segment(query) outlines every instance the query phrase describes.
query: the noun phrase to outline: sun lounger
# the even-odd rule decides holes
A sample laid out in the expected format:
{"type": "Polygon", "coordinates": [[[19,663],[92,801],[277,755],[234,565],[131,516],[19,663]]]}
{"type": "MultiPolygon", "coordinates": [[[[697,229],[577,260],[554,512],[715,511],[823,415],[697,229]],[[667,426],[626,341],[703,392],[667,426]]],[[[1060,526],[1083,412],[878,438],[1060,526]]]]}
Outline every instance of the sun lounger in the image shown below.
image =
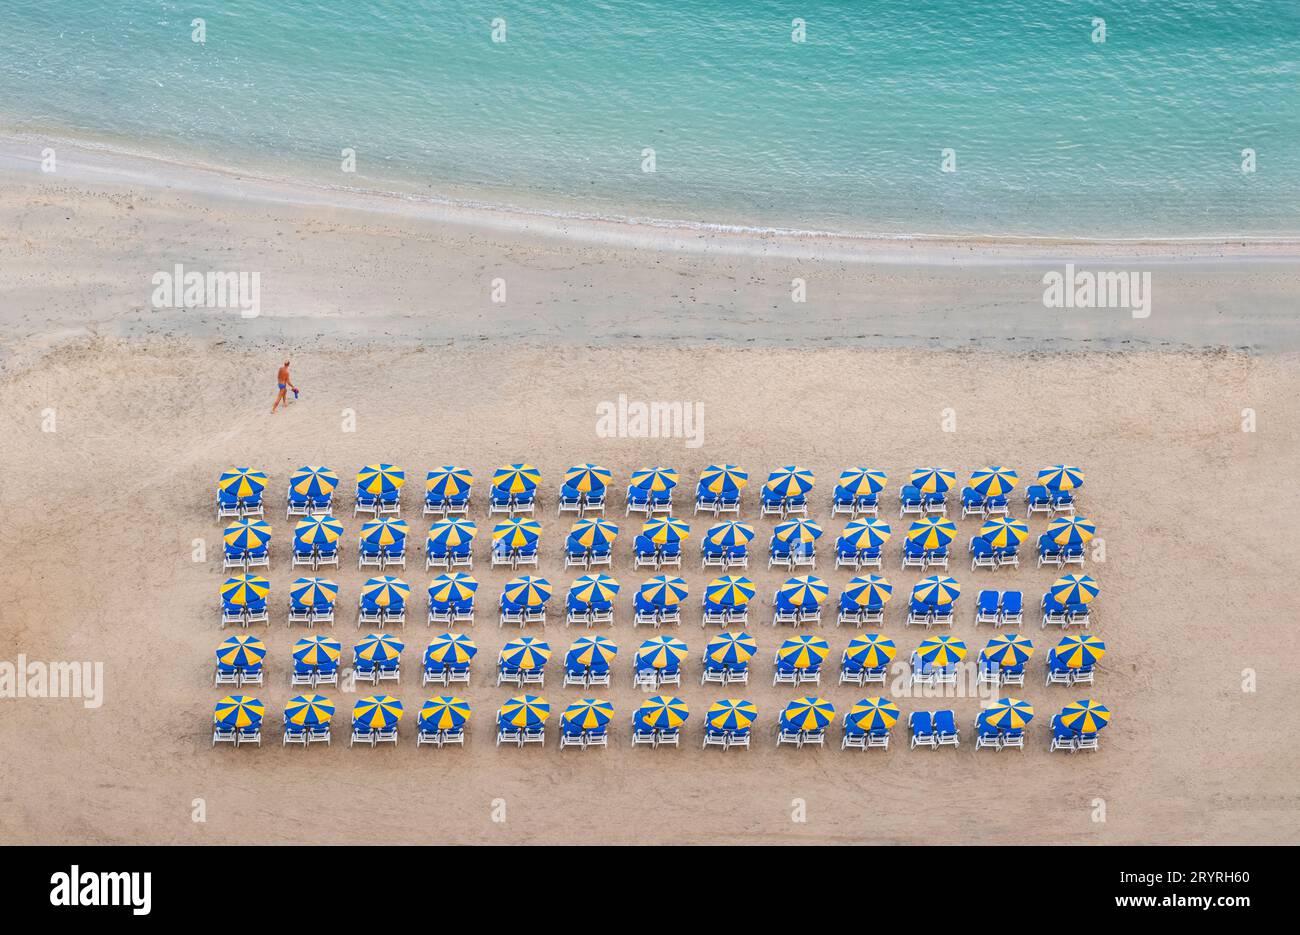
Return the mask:
{"type": "Polygon", "coordinates": [[[1042,629],[1050,624],[1060,626],[1064,629],[1069,629],[1070,619],[1067,607],[1053,599],[1049,594],[1045,594],[1041,600],[1042,616],[1042,629]]]}
{"type": "Polygon", "coordinates": [[[1078,748],[1078,736],[1075,731],[1062,723],[1061,717],[1058,713],[1051,721],[1052,735],[1048,751],[1064,750],[1073,754],[1078,748]]]}
{"type": "Polygon", "coordinates": [[[309,546],[305,546],[301,543],[295,542],[292,554],[291,567],[294,568],[301,566],[305,566],[314,568],[316,563],[315,549],[309,546]]]}
{"type": "Polygon", "coordinates": [[[785,516],[785,498],[764,487],[762,493],[760,504],[760,517],[772,515],[775,516],[785,516]]]}
{"type": "Polygon", "coordinates": [[[913,750],[919,746],[925,746],[937,749],[938,737],[935,731],[932,712],[926,711],[914,711],[909,717],[910,746],[913,750]]]}
{"type": "Polygon", "coordinates": [[[778,661],[774,668],[773,685],[785,684],[790,685],[797,685],[799,682],[799,672],[791,666],[778,661]]]}
{"type": "Polygon", "coordinates": [[[1025,496],[1026,500],[1026,518],[1032,518],[1035,513],[1043,513],[1049,516],[1052,515],[1051,499],[1046,487],[1042,485],[1031,485],[1026,488],[1025,496]]]}
{"type": "Polygon", "coordinates": [[[959,746],[959,730],[957,726],[954,713],[946,709],[933,712],[933,724],[939,746],[950,745],[959,746]]]}
{"type": "Polygon", "coordinates": [[[769,546],[769,558],[768,565],[769,569],[777,565],[789,569],[794,567],[794,559],[789,544],[780,542],[774,535],[769,546]]]}
{"type": "Polygon", "coordinates": [[[725,751],[729,745],[728,732],[706,725],[703,737],[702,749],[711,746],[717,746],[721,748],[725,751]]]}
{"type": "Polygon", "coordinates": [[[985,590],[978,593],[975,611],[975,625],[982,623],[992,623],[996,625],[1000,621],[999,594],[996,590],[985,590]]]}
{"type": "Polygon", "coordinates": [[[1023,614],[1022,610],[1023,598],[1022,591],[1006,591],[1001,594],[1000,611],[1000,621],[998,626],[1007,625],[1021,626],[1023,620],[1023,614]]]}
{"type": "Polygon", "coordinates": [[[975,724],[975,747],[977,751],[986,747],[995,750],[1001,750],[1001,742],[1000,731],[993,725],[988,723],[986,713],[981,713],[977,718],[975,724]]]}
{"type": "Polygon", "coordinates": [[[997,568],[999,563],[996,551],[992,545],[983,537],[977,536],[971,538],[969,544],[972,571],[978,568],[997,568]]]}
{"type": "Polygon", "coordinates": [[[773,627],[779,624],[789,624],[797,626],[799,622],[799,613],[793,608],[778,606],[774,608],[772,623],[773,627]]]}
{"type": "Polygon", "coordinates": [[[972,515],[984,517],[987,511],[985,498],[970,487],[964,487],[961,492],[962,518],[972,515]]]}
{"type": "Polygon", "coordinates": [[[936,609],[934,605],[928,604],[913,598],[909,604],[909,611],[905,621],[905,626],[909,626],[915,623],[923,624],[928,629],[933,623],[934,614],[936,609]]]}
{"type": "Polygon", "coordinates": [[[369,567],[382,568],[383,563],[382,559],[381,550],[378,546],[364,542],[359,544],[358,553],[358,569],[369,567]]]}
{"type": "Polygon", "coordinates": [[[581,492],[568,486],[562,486],[557,501],[557,515],[562,515],[567,512],[581,516],[583,511],[583,498],[581,492]]]}

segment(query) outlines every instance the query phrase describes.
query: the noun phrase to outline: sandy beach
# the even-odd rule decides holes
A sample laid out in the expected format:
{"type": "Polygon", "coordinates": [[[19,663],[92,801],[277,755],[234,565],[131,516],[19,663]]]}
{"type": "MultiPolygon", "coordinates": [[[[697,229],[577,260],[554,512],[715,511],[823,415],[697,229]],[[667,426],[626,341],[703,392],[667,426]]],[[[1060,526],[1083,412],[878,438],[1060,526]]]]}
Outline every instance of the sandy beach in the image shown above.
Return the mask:
{"type": "MultiPolygon", "coordinates": [[[[1294,589],[1282,563],[1299,516],[1296,485],[1300,256],[1289,244],[1080,244],[810,243],[806,238],[693,232],[691,246],[657,237],[613,243],[592,233],[396,209],[172,181],[160,188],[87,168],[48,178],[24,166],[10,142],[0,176],[0,408],[6,484],[0,487],[0,659],[102,661],[105,701],[93,710],[77,699],[0,700],[0,838],[25,843],[1294,843],[1300,834],[1299,756],[1282,729],[1295,706],[1294,589]],[[609,697],[617,715],[608,751],[494,748],[491,719],[509,692],[490,677],[505,632],[480,609],[469,743],[464,750],[416,749],[413,712],[426,696],[416,674],[424,644],[422,561],[404,575],[418,599],[405,630],[402,743],[395,749],[347,749],[344,726],[354,696],[337,691],[336,745],[306,751],[278,746],[291,646],[303,630],[285,627],[291,533],[282,506],[288,472],[304,462],[329,464],[344,478],[339,513],[346,525],[341,607],[354,605],[359,588],[350,479],[360,465],[382,459],[408,470],[404,512],[421,547],[428,524],[417,511],[424,470],[455,462],[484,479],[503,461],[531,460],[545,476],[541,571],[562,595],[572,577],[557,557],[568,522],[554,516],[554,491],[568,464],[599,461],[620,480],[646,464],[674,465],[689,489],[707,463],[733,461],[756,478],[792,460],[817,471],[813,516],[827,528],[817,569],[836,596],[852,574],[827,560],[840,527],[827,502],[838,471],[859,463],[888,470],[890,502],[911,467],[938,463],[959,473],[1000,461],[1027,475],[1064,460],[1087,470],[1082,512],[1097,522],[1106,556],[1084,568],[1102,584],[1093,629],[1110,647],[1091,691],[1043,686],[1043,659],[1060,634],[1024,623],[1039,650],[1021,695],[1038,709],[1025,753],[908,750],[901,723],[888,754],[826,750],[774,748],[776,714],[797,692],[771,686],[771,654],[783,636],[763,619],[783,572],[750,563],[761,603],[750,629],[761,645],[748,691],[760,710],[757,744],[747,753],[699,749],[700,714],[726,690],[698,684],[703,632],[690,612],[679,634],[692,648],[680,694],[693,710],[681,750],[630,749],[627,721],[638,702],[627,661],[647,633],[631,629],[631,529],[617,492],[611,513],[623,526],[612,573],[624,583],[612,636],[621,651],[609,697]],[[268,471],[273,543],[265,748],[210,748],[213,650],[219,641],[220,527],[210,509],[217,474],[236,463],[268,471]],[[1042,272],[1071,260],[1153,270],[1153,315],[1042,308],[1042,272]],[[151,307],[149,277],[173,266],[261,272],[262,314],[151,307]],[[618,398],[703,403],[703,441],[600,437],[597,406],[618,398]],[[1050,714],[1087,693],[1115,712],[1097,755],[1048,754],[1050,714]],[[271,417],[275,366],[287,356],[303,398],[271,417]],[[794,278],[806,281],[808,302],[790,302],[794,278]],[[505,280],[506,302],[492,302],[493,279],[505,280]]],[[[960,557],[977,521],[967,519],[951,573],[964,587],[954,631],[977,653],[992,632],[970,622],[980,587],[1019,588],[1034,603],[1058,573],[1052,568],[972,572],[960,557]]],[[[952,707],[968,739],[981,699],[916,697],[899,675],[886,691],[904,708],[952,707]]],[[[487,605],[510,575],[487,567],[482,499],[475,571],[487,605]]],[[[906,602],[896,597],[883,626],[904,657],[925,634],[903,626],[906,602]]],[[[685,571],[694,606],[707,579],[697,562],[704,517],[694,518],[685,571]]],[[[869,691],[837,684],[830,664],[820,691],[842,711],[869,691]]],[[[904,597],[920,574],[899,571],[899,534],[887,548],[885,573],[904,597]]],[[[557,709],[583,695],[550,673],[544,692],[557,709]]],[[[773,523],[757,519],[756,482],[744,500],[761,552],[773,523]]],[[[546,634],[559,655],[579,633],[553,623],[546,634]]],[[[344,611],[334,630],[348,654],[358,632],[344,611]]],[[[822,627],[837,660],[853,630],[822,627]]]]}

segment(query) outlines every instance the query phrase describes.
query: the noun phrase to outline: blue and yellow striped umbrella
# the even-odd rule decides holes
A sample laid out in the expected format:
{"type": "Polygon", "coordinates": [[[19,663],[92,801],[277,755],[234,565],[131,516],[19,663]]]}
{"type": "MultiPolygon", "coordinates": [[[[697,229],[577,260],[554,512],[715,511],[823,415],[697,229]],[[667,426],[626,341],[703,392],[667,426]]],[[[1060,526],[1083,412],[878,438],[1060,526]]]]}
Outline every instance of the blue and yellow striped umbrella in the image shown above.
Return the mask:
{"type": "Polygon", "coordinates": [[[598,493],[604,490],[612,479],[612,472],[597,464],[586,463],[572,466],[564,474],[564,485],[583,493],[598,493]]]}
{"type": "Polygon", "coordinates": [[[439,575],[431,581],[428,590],[428,595],[431,602],[439,604],[469,600],[478,589],[479,583],[470,573],[453,572],[439,575]]]}
{"type": "Polygon", "coordinates": [[[472,543],[477,533],[477,523],[462,517],[453,517],[433,522],[427,537],[427,543],[436,551],[440,552],[472,543]]]}
{"type": "Polygon", "coordinates": [[[313,634],[297,640],[292,649],[292,657],[295,662],[310,666],[317,666],[337,663],[341,655],[341,643],[333,637],[317,634],[313,634]]]}
{"type": "Polygon", "coordinates": [[[985,720],[988,724],[1003,730],[1012,729],[1023,729],[1034,718],[1034,709],[1030,703],[1013,697],[1002,697],[986,709],[985,720]]]}
{"type": "Polygon", "coordinates": [[[706,716],[709,725],[718,730],[742,730],[751,726],[758,714],[757,707],[753,702],[743,699],[720,699],[711,705],[706,716]]]}
{"type": "Polygon", "coordinates": [[[462,496],[471,490],[473,483],[473,476],[472,471],[452,465],[444,465],[435,470],[428,471],[426,478],[426,491],[433,494],[437,498],[449,498],[462,496]]]}
{"type": "Polygon", "coordinates": [[[356,479],[359,490],[367,494],[376,495],[391,493],[400,490],[405,480],[405,473],[402,469],[386,463],[365,465],[358,473],[356,479]]]}
{"type": "Polygon", "coordinates": [[[598,573],[580,576],[573,583],[568,594],[577,601],[589,604],[596,602],[611,602],[620,590],[620,583],[614,578],[604,574],[598,573]]]}
{"type": "Polygon", "coordinates": [[[376,730],[386,729],[396,727],[400,721],[404,711],[404,707],[401,701],[391,695],[372,695],[360,699],[355,702],[353,710],[353,720],[354,724],[376,730]]]}
{"type": "Polygon", "coordinates": [[[585,518],[575,521],[569,533],[569,538],[585,549],[602,549],[612,546],[616,539],[619,531],[619,525],[604,519],[598,518],[585,518]]]}
{"type": "Polygon", "coordinates": [[[329,725],[336,710],[335,704],[325,696],[318,694],[299,694],[290,699],[284,710],[285,723],[307,728],[329,725]]]}
{"type": "Polygon", "coordinates": [[[682,520],[671,517],[658,517],[646,521],[643,525],[641,535],[645,536],[657,545],[662,545],[676,543],[688,538],[690,533],[690,527],[688,523],[682,520]]]}
{"type": "Polygon", "coordinates": [[[344,533],[344,523],[329,514],[304,518],[296,523],[294,533],[296,543],[307,548],[316,548],[325,547],[337,542],[344,533]]]}
{"type": "Polygon", "coordinates": [[[683,700],[675,696],[654,695],[642,702],[637,711],[637,719],[650,728],[660,730],[672,730],[680,728],[689,718],[689,707],[683,700]]]}
{"type": "Polygon", "coordinates": [[[289,482],[290,490],[299,496],[313,499],[328,496],[336,489],[339,479],[336,473],[326,467],[305,465],[299,468],[290,475],[289,482]]]}
{"type": "Polygon", "coordinates": [[[1051,521],[1047,528],[1047,534],[1054,543],[1061,546],[1081,546],[1090,541],[1096,535],[1096,525],[1086,518],[1077,517],[1059,517],[1051,521]]]}
{"type": "Polygon", "coordinates": [[[269,543],[272,533],[271,526],[264,520],[248,517],[244,517],[234,521],[230,526],[226,527],[223,533],[224,544],[234,549],[247,550],[257,549],[269,543]]]}
{"type": "Polygon", "coordinates": [[[805,696],[789,703],[783,710],[780,716],[781,725],[786,729],[804,731],[822,730],[833,721],[835,709],[831,703],[823,698],[815,696],[805,696]]]}
{"type": "Polygon", "coordinates": [[[636,656],[639,663],[643,663],[657,669],[663,669],[671,667],[685,658],[688,652],[687,643],[675,637],[664,635],[651,638],[642,643],[636,652],[636,656]]]}
{"type": "Polygon", "coordinates": [[[247,606],[266,599],[270,592],[270,581],[261,575],[245,574],[227,578],[221,588],[221,597],[224,602],[235,606],[247,606]]]}
{"type": "Polygon", "coordinates": [[[520,637],[507,642],[500,651],[500,659],[507,665],[526,670],[532,670],[543,667],[551,656],[550,644],[540,638],[530,637],[520,637]]]}
{"type": "Polygon", "coordinates": [[[930,516],[914,521],[911,525],[906,535],[909,542],[924,550],[932,550],[948,546],[956,536],[957,528],[954,521],[945,517],[930,516]]]}
{"type": "Polygon", "coordinates": [[[242,729],[259,725],[262,720],[265,708],[261,700],[253,696],[237,695],[229,695],[218,701],[214,708],[214,723],[227,728],[242,729]]]}
{"type": "Polygon", "coordinates": [[[537,542],[541,533],[541,524],[535,520],[521,517],[512,517],[494,526],[492,535],[494,543],[503,543],[506,548],[519,549],[537,542]]]}
{"type": "Polygon", "coordinates": [[[952,487],[956,480],[956,475],[954,471],[938,468],[931,467],[927,468],[915,468],[910,475],[909,483],[925,494],[944,494],[952,487]]]}
{"type": "Polygon", "coordinates": [[[767,490],[780,497],[790,497],[803,495],[812,489],[815,483],[815,476],[813,472],[795,465],[785,465],[771,472],[764,486],[767,490]]]}
{"type": "Polygon", "coordinates": [[[477,645],[468,635],[459,633],[445,633],[434,637],[426,648],[425,663],[435,665],[467,665],[479,651],[477,645]]]}
{"type": "Polygon", "coordinates": [[[852,706],[847,717],[848,722],[864,732],[887,730],[895,725],[902,713],[895,703],[884,697],[875,696],[862,699],[852,706]]]}
{"type": "Polygon", "coordinates": [[[534,728],[543,726],[548,718],[551,708],[550,704],[542,697],[529,694],[522,694],[511,697],[499,710],[498,718],[500,722],[519,728],[534,728]]]}
{"type": "Polygon", "coordinates": [[[1107,725],[1111,717],[1111,713],[1107,707],[1090,699],[1083,699],[1065,706],[1060,713],[1062,722],[1065,726],[1083,733],[1095,733],[1107,725]]]}
{"type": "Polygon", "coordinates": [[[232,727],[238,730],[248,727],[255,727],[261,723],[261,715],[265,714],[266,706],[261,703],[261,698],[252,697],[251,694],[227,694],[212,710],[212,722],[224,727],[232,727]]]}
{"type": "Polygon", "coordinates": [[[1033,656],[1034,646],[1030,638],[1017,634],[999,634],[991,638],[981,653],[983,657],[1001,667],[1013,667],[1025,664],[1033,656]]]}
{"type": "Polygon", "coordinates": [[[242,668],[258,664],[264,659],[267,650],[264,642],[258,637],[246,634],[229,636],[218,645],[216,652],[217,664],[242,668]]]}
{"type": "Polygon", "coordinates": [[[805,543],[812,543],[823,534],[823,528],[814,520],[799,518],[777,524],[774,528],[774,535],[777,540],[782,542],[805,543]]]}
{"type": "Polygon", "coordinates": [[[1020,480],[1017,471],[997,465],[979,469],[972,472],[970,486],[975,493],[982,497],[1004,497],[1014,489],[1020,480]]]}
{"type": "Polygon", "coordinates": [[[714,579],[705,587],[705,597],[709,602],[726,607],[744,607],[754,596],[757,590],[751,580],[744,576],[724,575],[714,579]]]}
{"type": "Polygon", "coordinates": [[[639,589],[642,599],[659,607],[673,607],[686,599],[689,593],[686,583],[681,577],[666,575],[656,575],[647,580],[639,589]]]}
{"type": "Polygon", "coordinates": [[[432,732],[433,731],[458,730],[464,727],[471,714],[471,706],[467,700],[453,695],[439,695],[426,700],[419,711],[418,724],[421,730],[432,732]]]}
{"type": "Polygon", "coordinates": [[[360,542],[379,548],[392,547],[404,543],[409,533],[409,526],[405,520],[390,518],[383,518],[363,523],[360,534],[360,542]]]}
{"type": "Polygon", "coordinates": [[[220,490],[232,496],[240,498],[250,497],[260,493],[265,489],[267,482],[267,475],[263,472],[244,467],[238,467],[221,473],[217,484],[220,490]]]}
{"type": "Polygon", "coordinates": [[[841,473],[837,485],[849,495],[855,498],[879,493],[885,486],[887,482],[887,475],[884,471],[855,466],[841,473]]]}
{"type": "Polygon", "coordinates": [[[1066,635],[1055,648],[1056,656],[1069,668],[1083,668],[1095,664],[1106,652],[1106,644],[1097,637],[1089,635],[1066,635]]]}
{"type": "Polygon", "coordinates": [[[630,486],[637,489],[652,493],[664,492],[674,488],[678,485],[679,476],[676,469],[656,466],[632,472],[630,486]]]}
{"type": "Polygon", "coordinates": [[[1052,585],[1049,592],[1052,598],[1061,604],[1089,604],[1098,594],[1100,589],[1098,584],[1090,575],[1082,574],[1067,574],[1057,579],[1052,585]]]}
{"type": "Polygon", "coordinates": [[[720,548],[727,548],[746,545],[753,539],[755,532],[753,526],[739,521],[726,521],[712,526],[707,530],[705,537],[707,542],[720,548]]]}
{"type": "Polygon", "coordinates": [[[914,586],[912,594],[913,598],[924,603],[936,606],[944,606],[952,603],[960,596],[960,585],[952,578],[946,575],[932,575],[924,578],[914,586]]]}
{"type": "Polygon", "coordinates": [[[812,635],[801,635],[785,639],[776,652],[780,661],[796,669],[805,669],[822,663],[829,652],[829,642],[824,638],[812,635]]]}
{"type": "Polygon", "coordinates": [[[984,521],[979,530],[979,535],[987,541],[992,547],[1001,549],[1019,545],[1026,539],[1029,533],[1029,525],[1023,521],[1006,516],[995,516],[984,521]]]}
{"type": "Polygon", "coordinates": [[[404,643],[394,635],[386,633],[373,633],[365,636],[355,645],[355,654],[358,659],[377,663],[388,662],[398,658],[404,649],[404,643]]]}
{"type": "Polygon", "coordinates": [[[391,576],[377,576],[368,579],[362,586],[361,593],[362,600],[366,606],[383,608],[403,606],[410,594],[410,586],[401,579],[391,576]]]}
{"type": "Polygon", "coordinates": [[[529,575],[522,575],[508,581],[503,589],[503,595],[506,600],[514,604],[532,608],[542,607],[551,596],[553,590],[550,582],[545,578],[529,575]]]}
{"type": "Polygon", "coordinates": [[[881,576],[871,575],[853,577],[848,583],[844,592],[853,602],[862,607],[885,604],[892,598],[893,586],[888,580],[881,576]]]}
{"type": "Polygon", "coordinates": [[[566,653],[566,666],[599,667],[609,667],[618,653],[618,645],[607,637],[599,635],[578,637],[566,653]]]}
{"type": "Polygon", "coordinates": [[[946,635],[925,638],[918,646],[917,654],[921,660],[936,666],[946,666],[956,664],[965,658],[967,651],[966,643],[955,637],[946,635]]]}
{"type": "Polygon", "coordinates": [[[757,642],[748,632],[729,632],[725,631],[711,638],[705,649],[706,658],[720,665],[738,665],[747,663],[755,654],[758,648],[757,642]]]}
{"type": "Polygon", "coordinates": [[[849,661],[853,662],[865,668],[880,668],[886,666],[895,658],[896,646],[893,640],[884,637],[880,634],[869,633],[853,637],[849,642],[845,652],[849,661]]]}
{"type": "Polygon", "coordinates": [[[875,518],[866,518],[849,521],[846,525],[843,533],[843,537],[849,545],[858,550],[883,546],[892,537],[892,527],[887,523],[875,518]]]}
{"type": "Polygon", "coordinates": [[[716,496],[734,497],[748,485],[748,473],[735,465],[729,464],[715,464],[707,467],[701,474],[700,483],[706,491],[716,496]]]}
{"type": "Polygon", "coordinates": [[[821,605],[828,597],[829,587],[824,580],[814,575],[804,575],[790,578],[779,587],[777,594],[777,600],[801,610],[811,610],[821,605]]]}
{"type": "Polygon", "coordinates": [[[494,473],[492,480],[492,487],[509,494],[519,494],[528,492],[537,488],[541,481],[541,475],[537,468],[528,463],[520,462],[501,466],[494,473]]]}
{"type": "Polygon", "coordinates": [[[1059,464],[1038,471],[1038,479],[1039,483],[1051,489],[1061,491],[1068,491],[1082,487],[1084,482],[1084,471],[1074,466],[1059,464]]]}
{"type": "Polygon", "coordinates": [[[585,698],[568,706],[561,714],[562,721],[566,724],[584,730],[592,730],[606,726],[612,718],[614,711],[612,703],[606,700],[601,700],[590,698],[585,698]]]}

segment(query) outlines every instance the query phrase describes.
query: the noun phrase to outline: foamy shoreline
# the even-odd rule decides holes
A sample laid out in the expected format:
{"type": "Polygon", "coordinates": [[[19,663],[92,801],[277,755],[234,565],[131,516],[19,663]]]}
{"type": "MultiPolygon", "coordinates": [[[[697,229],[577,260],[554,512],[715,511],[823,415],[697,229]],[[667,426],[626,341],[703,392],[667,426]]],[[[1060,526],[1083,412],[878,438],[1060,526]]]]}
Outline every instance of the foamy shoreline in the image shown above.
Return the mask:
{"type": "Polygon", "coordinates": [[[0,131],[0,171],[41,176],[41,150],[53,146],[58,158],[57,179],[64,182],[131,186],[191,193],[205,197],[369,212],[435,223],[560,239],[595,246],[840,262],[922,265],[1036,264],[1057,259],[1139,258],[1151,265],[1198,260],[1236,259],[1293,261],[1300,256],[1300,237],[1274,237],[1107,239],[1000,236],[955,237],[943,234],[856,234],[774,227],[769,228],[640,216],[617,217],[417,193],[331,186],[302,179],[276,178],[218,166],[176,161],[140,152],[128,152],[108,144],[54,136],[0,131]]]}

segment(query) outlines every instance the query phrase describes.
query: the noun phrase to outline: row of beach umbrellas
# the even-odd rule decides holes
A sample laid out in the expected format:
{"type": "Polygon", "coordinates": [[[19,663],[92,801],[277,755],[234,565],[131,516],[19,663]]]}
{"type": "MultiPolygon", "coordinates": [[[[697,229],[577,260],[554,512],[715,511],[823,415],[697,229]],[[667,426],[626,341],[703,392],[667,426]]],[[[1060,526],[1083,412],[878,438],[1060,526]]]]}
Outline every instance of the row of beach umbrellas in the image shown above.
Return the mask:
{"type": "MultiPolygon", "coordinates": [[[[535,490],[542,482],[541,472],[532,464],[521,462],[503,465],[492,472],[492,488],[515,496],[535,490]]],[[[355,476],[359,491],[374,495],[389,494],[404,487],[407,472],[386,462],[364,466],[355,476]]],[[[296,469],[289,477],[290,489],[299,496],[316,498],[330,495],[340,482],[337,474],[324,466],[307,466],[296,469]]],[[[749,473],[733,464],[713,464],[704,469],[698,483],[703,490],[718,496],[736,495],[748,485],[749,473]]],[[[816,484],[813,471],[791,464],[771,471],[763,487],[779,497],[805,496],[816,484]]],[[[446,464],[427,473],[426,490],[439,497],[460,497],[471,489],[475,477],[471,470],[446,464]]],[[[999,465],[974,470],[968,484],[980,496],[1004,496],[1019,484],[1019,472],[999,465]]],[[[244,498],[260,495],[268,483],[266,472],[239,466],[221,473],[217,487],[228,495],[244,498]]],[[[859,466],[842,471],[836,487],[852,497],[867,496],[883,491],[888,479],[885,471],[859,466]]],[[[601,492],[612,482],[612,471],[599,465],[589,463],[570,466],[563,474],[563,485],[584,494],[601,492]]],[[[651,493],[662,493],[679,485],[679,473],[675,468],[656,466],[631,472],[629,486],[651,493]]],[[[956,472],[940,467],[915,468],[909,476],[909,484],[928,494],[948,492],[956,483],[956,472]]],[[[1056,491],[1069,491],[1083,486],[1084,474],[1078,467],[1060,464],[1038,470],[1037,483],[1056,491]]]]}
{"type": "MultiPolygon", "coordinates": [[[[745,631],[731,631],[713,636],[706,645],[705,658],[721,666],[746,665],[758,651],[758,641],[745,631]]],[[[821,664],[830,652],[829,640],[821,636],[801,634],[784,639],[775,654],[781,664],[800,670],[821,664]]],[[[845,651],[847,661],[871,669],[885,667],[896,657],[896,642],[875,632],[852,636],[845,651]]],[[[478,645],[468,635],[450,632],[434,636],[424,652],[425,662],[434,665],[465,665],[478,654],[478,645]]],[[[566,666],[608,668],[619,653],[619,644],[604,635],[587,635],[575,640],[565,655],[566,666]]],[[[268,651],[264,640],[252,634],[238,634],[222,640],[216,651],[218,664],[245,668],[262,663],[268,651]]],[[[661,669],[674,667],[688,656],[688,645],[676,636],[661,635],[643,641],[635,653],[639,664],[661,669]]],[[[1034,655],[1033,640],[1016,632],[992,636],[981,655],[1002,667],[1022,666],[1034,655]]],[[[525,636],[508,641],[501,650],[501,661],[510,666],[530,670],[545,666],[553,654],[549,642],[541,638],[525,636]]],[[[1097,636],[1065,634],[1055,648],[1057,657],[1070,669],[1094,665],[1106,653],[1106,644],[1097,636]]],[[[297,639],[291,651],[295,662],[313,667],[338,663],[343,644],[332,636],[313,634],[297,639]]],[[[948,666],[965,660],[968,651],[966,642],[949,634],[923,638],[916,651],[919,659],[935,666],[948,666]]],[[[358,658],[379,663],[397,659],[406,647],[401,639],[387,632],[364,635],[355,646],[358,658]]]]}
{"type": "MultiPolygon", "coordinates": [[[[811,610],[828,600],[830,585],[817,575],[801,575],[789,578],[776,590],[777,603],[811,610]]],[[[756,596],[756,586],[747,576],[730,574],[716,577],[705,586],[704,597],[710,604],[726,607],[744,607],[756,596]]],[[[223,603],[238,607],[264,603],[271,590],[270,580],[258,574],[245,574],[228,577],[220,588],[223,603]]],[[[427,588],[430,601],[438,605],[470,600],[478,590],[479,582],[472,574],[451,571],[435,577],[427,588]]],[[[650,577],[637,591],[643,601],[665,608],[678,606],[689,597],[689,586],[681,576],[663,574],[650,577]]],[[[553,594],[552,582],[541,576],[521,575],[504,584],[501,595],[512,604],[533,607],[544,605],[553,594]]],[[[384,607],[404,605],[410,594],[410,585],[395,576],[374,576],[361,585],[362,601],[369,606],[384,607]]],[[[1100,586],[1091,575],[1071,573],[1057,577],[1047,593],[1060,604],[1089,604],[1100,594],[1100,586]]],[[[894,586],[883,576],[872,574],[853,577],[843,590],[847,598],[861,607],[879,606],[891,600],[894,586]]],[[[331,605],[336,601],[340,585],[326,577],[298,577],[290,586],[291,601],[304,607],[331,605]]],[[[621,590],[620,582],[610,575],[594,573],[575,578],[568,595],[583,603],[609,604],[621,590]]],[[[912,598],[920,602],[937,606],[952,604],[961,594],[961,586],[952,576],[928,575],[912,587],[912,598]]]]}
{"type": "MultiPolygon", "coordinates": [[[[833,724],[835,705],[821,696],[804,696],[788,703],[779,714],[780,726],[786,730],[821,731],[833,724]]],[[[453,695],[438,695],[422,703],[417,720],[422,730],[459,730],[468,723],[473,709],[467,700],[453,695]]],[[[690,717],[689,705],[679,697],[658,695],[647,698],[637,707],[634,720],[647,727],[664,730],[679,729],[690,717]]],[[[353,707],[353,722],[367,729],[382,730],[398,727],[405,710],[403,703],[392,695],[372,695],[357,700],[353,707]]],[[[501,725],[522,729],[543,727],[549,718],[552,705],[543,697],[527,693],[510,697],[499,709],[498,720],[501,725]]],[[[241,731],[260,726],[266,709],[259,698],[232,694],[218,701],[214,709],[214,724],[241,731]]],[[[846,717],[854,728],[866,732],[891,729],[901,717],[900,707],[885,697],[868,697],[855,702],[846,717]]],[[[712,702],[705,715],[707,726],[718,731],[742,731],[752,727],[758,716],[758,708],[751,700],[728,698],[712,702]]],[[[325,695],[305,694],[293,697],[284,708],[285,723],[300,727],[322,727],[331,723],[336,707],[325,695]]],[[[615,713],[611,701],[586,697],[567,706],[561,713],[562,723],[585,731],[607,727],[615,713]]],[[[1108,725],[1111,714],[1106,706],[1089,698],[1066,705],[1059,714],[1064,727],[1093,734],[1108,725]]],[[[984,720],[1000,729],[1024,729],[1036,715],[1032,704],[1017,698],[1004,696],[985,709],[984,720]]]]}

